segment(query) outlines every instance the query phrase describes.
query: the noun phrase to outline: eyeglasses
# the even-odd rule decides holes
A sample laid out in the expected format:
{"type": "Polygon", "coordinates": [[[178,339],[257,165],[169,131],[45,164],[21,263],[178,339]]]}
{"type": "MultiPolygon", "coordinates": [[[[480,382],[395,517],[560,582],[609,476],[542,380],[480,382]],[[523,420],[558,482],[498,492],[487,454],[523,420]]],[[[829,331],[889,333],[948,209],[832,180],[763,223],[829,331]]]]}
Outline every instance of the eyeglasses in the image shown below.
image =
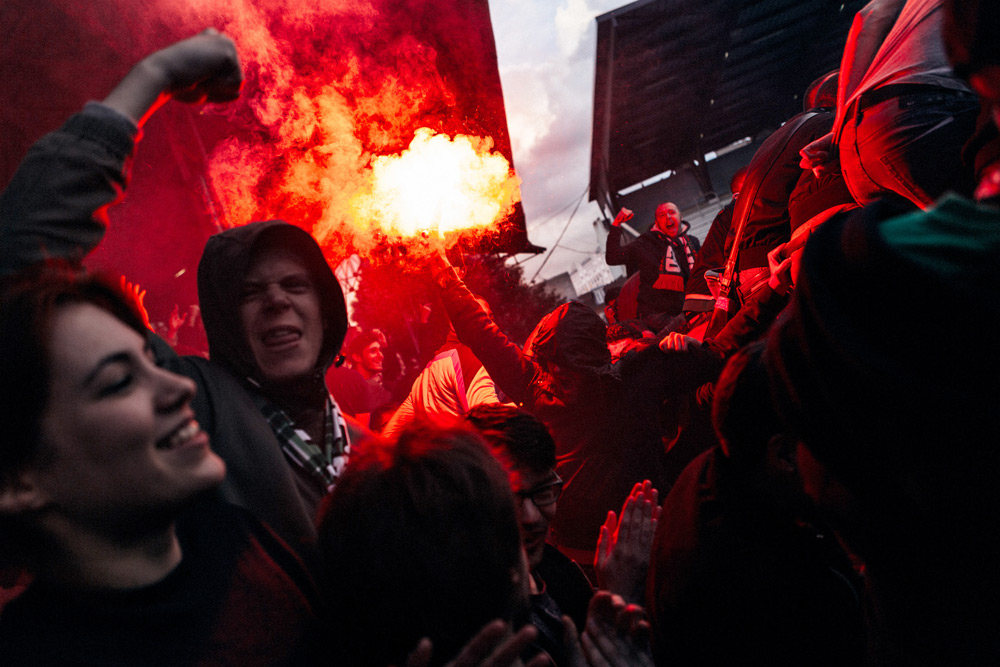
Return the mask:
{"type": "Polygon", "coordinates": [[[514,494],[520,499],[530,498],[534,505],[539,508],[543,508],[554,504],[558,499],[562,493],[564,482],[557,475],[555,480],[525,491],[518,491],[514,494]]]}

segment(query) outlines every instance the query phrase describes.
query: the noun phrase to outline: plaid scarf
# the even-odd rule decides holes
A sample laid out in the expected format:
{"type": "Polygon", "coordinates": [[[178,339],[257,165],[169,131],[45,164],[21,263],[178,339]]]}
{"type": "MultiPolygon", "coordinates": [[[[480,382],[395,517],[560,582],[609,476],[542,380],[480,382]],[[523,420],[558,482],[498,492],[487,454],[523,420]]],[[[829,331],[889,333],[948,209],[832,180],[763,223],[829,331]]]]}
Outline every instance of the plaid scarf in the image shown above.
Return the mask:
{"type": "Polygon", "coordinates": [[[324,441],[322,447],[316,445],[305,431],[296,428],[294,423],[284,411],[254,392],[254,401],[281,444],[282,450],[286,458],[306,472],[328,492],[332,490],[343,471],[350,454],[350,444],[346,424],[335,401],[328,395],[326,400],[324,420],[324,441]]]}

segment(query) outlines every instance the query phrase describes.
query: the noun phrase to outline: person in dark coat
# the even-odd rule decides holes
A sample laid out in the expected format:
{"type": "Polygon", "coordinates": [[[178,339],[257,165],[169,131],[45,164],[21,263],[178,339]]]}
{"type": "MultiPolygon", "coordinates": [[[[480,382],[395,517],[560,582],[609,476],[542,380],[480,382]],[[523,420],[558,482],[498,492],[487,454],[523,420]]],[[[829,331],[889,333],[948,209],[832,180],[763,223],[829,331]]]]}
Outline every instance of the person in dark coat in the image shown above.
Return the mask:
{"type": "MultiPolygon", "coordinates": [[[[163,340],[151,334],[151,344],[161,364],[196,381],[198,388],[193,404],[199,423],[211,434],[216,451],[227,462],[228,474],[220,492],[226,500],[249,509],[305,557],[312,556],[316,535],[313,518],[319,501],[335,482],[349,450],[349,435],[343,419],[323,383],[323,374],[338,353],[348,325],[343,294],[316,241],[305,231],[280,220],[253,223],[216,234],[208,240],[198,270],[199,299],[212,361],[196,357],[178,357],[163,340]]],[[[210,30],[150,55],[132,70],[101,104],[93,102],[34,145],[0,198],[0,275],[51,257],[78,262],[103,239],[107,223],[106,208],[120,198],[128,181],[128,165],[143,121],[166,99],[223,101],[237,96],[243,77],[232,41],[210,30]]]]}
{"type": "Polygon", "coordinates": [[[470,410],[466,418],[480,433],[506,471],[514,496],[522,544],[527,555],[529,571],[531,623],[540,630],[536,646],[550,655],[557,666],[569,664],[561,616],[566,615],[572,619],[579,632],[583,632],[588,606],[594,590],[579,566],[547,542],[549,524],[557,514],[563,482],[555,472],[555,443],[543,424],[524,410],[506,405],[479,405],[470,410]]]}
{"type": "Polygon", "coordinates": [[[756,152],[747,168],[747,173],[733,216],[734,230],[745,220],[739,244],[737,265],[740,302],[744,303],[766,282],[769,274],[767,256],[772,249],[791,239],[789,201],[802,173],[799,151],[815,139],[826,134],[833,125],[834,115],[830,109],[835,102],[837,77],[833,74],[822,77],[811,85],[804,100],[804,111],[794,116],[768,137],[756,152]]]}
{"type": "Polygon", "coordinates": [[[712,418],[721,444],[701,454],[688,465],[665,500],[653,546],[646,596],[658,664],[679,666],[735,664],[749,662],[772,665],[858,665],[863,655],[864,639],[858,581],[830,531],[821,531],[809,517],[809,506],[795,470],[795,442],[780,435],[781,425],[771,405],[766,371],[761,361],[764,345],[758,341],[734,355],[717,382],[712,418]]]}
{"type": "Polygon", "coordinates": [[[695,388],[695,377],[707,366],[723,367],[720,359],[710,351],[698,349],[688,354],[663,353],[656,345],[627,354],[613,366],[606,342],[606,325],[592,309],[578,302],[563,304],[542,319],[522,349],[507,339],[471,294],[443,255],[436,255],[430,267],[448,314],[461,341],[470,347],[504,395],[540,419],[551,432],[557,447],[556,472],[566,483],[563,493],[564,505],[554,521],[554,540],[562,551],[582,563],[592,562],[599,530],[609,511],[619,511],[635,483],[649,478],[655,488],[666,491],[688,460],[676,460],[664,451],[659,420],[660,407],[665,398],[681,395],[695,388]]]}
{"type": "MultiPolygon", "coordinates": [[[[824,223],[806,244],[793,301],[772,330],[765,357],[778,408],[789,430],[798,440],[797,453],[806,491],[846,542],[865,562],[869,663],[881,665],[985,665],[1000,662],[1000,576],[995,565],[1000,556],[996,526],[1000,516],[1000,492],[993,472],[1000,467],[1000,426],[994,410],[1000,399],[1000,355],[990,336],[1000,327],[998,300],[984,297],[984,286],[997,284],[1000,247],[1000,200],[987,172],[976,201],[948,194],[927,210],[889,218],[883,205],[874,205],[824,223]],[[857,295],[873,292],[890,296],[873,308],[857,295]],[[947,310],[948,317],[925,317],[929,303],[947,310]],[[956,331],[980,334],[956,338],[956,331]]],[[[1000,104],[1000,19],[995,2],[945,2],[944,38],[955,67],[977,89],[996,120],[1000,104]]]]}
{"type": "Polygon", "coordinates": [[[637,317],[651,320],[653,328],[659,329],[672,317],[680,313],[683,306],[685,285],[693,267],[700,243],[696,237],[686,233],[690,226],[682,220],[678,207],[670,201],[659,205],[656,210],[654,225],[629,244],[621,246],[621,224],[632,218],[632,212],[623,208],[613,221],[606,242],[605,260],[608,265],[625,265],[629,274],[639,273],[639,285],[637,317]]]}

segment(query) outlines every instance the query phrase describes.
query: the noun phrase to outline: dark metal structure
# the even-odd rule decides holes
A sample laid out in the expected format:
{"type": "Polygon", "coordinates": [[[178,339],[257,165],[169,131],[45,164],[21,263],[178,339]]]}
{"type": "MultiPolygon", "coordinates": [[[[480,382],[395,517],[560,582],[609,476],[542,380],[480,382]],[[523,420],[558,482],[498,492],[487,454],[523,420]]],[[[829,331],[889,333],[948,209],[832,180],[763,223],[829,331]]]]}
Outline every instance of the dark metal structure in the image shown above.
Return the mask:
{"type": "MultiPolygon", "coordinates": [[[[865,0],[639,0],[597,18],[598,30],[589,199],[596,200],[606,213],[617,210],[620,191],[669,170],[694,173],[703,193],[712,192],[711,179],[705,166],[705,155],[745,138],[769,133],[802,108],[802,96],[810,81],[838,67],[853,15],[865,4],[865,0]]],[[[699,202],[677,202],[683,210],[699,202]]]]}

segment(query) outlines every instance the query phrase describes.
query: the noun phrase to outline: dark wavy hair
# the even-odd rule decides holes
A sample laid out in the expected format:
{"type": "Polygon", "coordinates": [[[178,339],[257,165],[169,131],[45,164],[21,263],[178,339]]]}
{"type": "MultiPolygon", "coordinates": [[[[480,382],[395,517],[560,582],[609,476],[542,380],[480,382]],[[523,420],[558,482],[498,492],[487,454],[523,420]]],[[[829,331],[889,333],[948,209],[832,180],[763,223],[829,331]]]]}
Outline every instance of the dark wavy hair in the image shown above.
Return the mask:
{"type": "MultiPolygon", "coordinates": [[[[0,423],[4,424],[0,445],[0,489],[12,483],[20,473],[45,456],[40,447],[42,419],[48,403],[51,372],[48,348],[56,313],[66,305],[83,303],[92,304],[107,311],[144,336],[148,333],[142,308],[132,295],[122,290],[110,278],[83,273],[67,264],[51,262],[33,266],[18,273],[0,279],[0,423]]],[[[18,516],[0,516],[0,569],[27,564],[35,547],[33,533],[23,527],[18,516]]]]}
{"type": "Polygon", "coordinates": [[[0,280],[0,422],[5,425],[0,447],[0,480],[6,483],[34,458],[40,438],[41,420],[48,400],[50,376],[48,347],[55,313],[63,306],[78,303],[89,303],[107,311],[144,336],[148,333],[140,305],[107,277],[87,274],[62,263],[47,263],[34,266],[0,280]]]}

